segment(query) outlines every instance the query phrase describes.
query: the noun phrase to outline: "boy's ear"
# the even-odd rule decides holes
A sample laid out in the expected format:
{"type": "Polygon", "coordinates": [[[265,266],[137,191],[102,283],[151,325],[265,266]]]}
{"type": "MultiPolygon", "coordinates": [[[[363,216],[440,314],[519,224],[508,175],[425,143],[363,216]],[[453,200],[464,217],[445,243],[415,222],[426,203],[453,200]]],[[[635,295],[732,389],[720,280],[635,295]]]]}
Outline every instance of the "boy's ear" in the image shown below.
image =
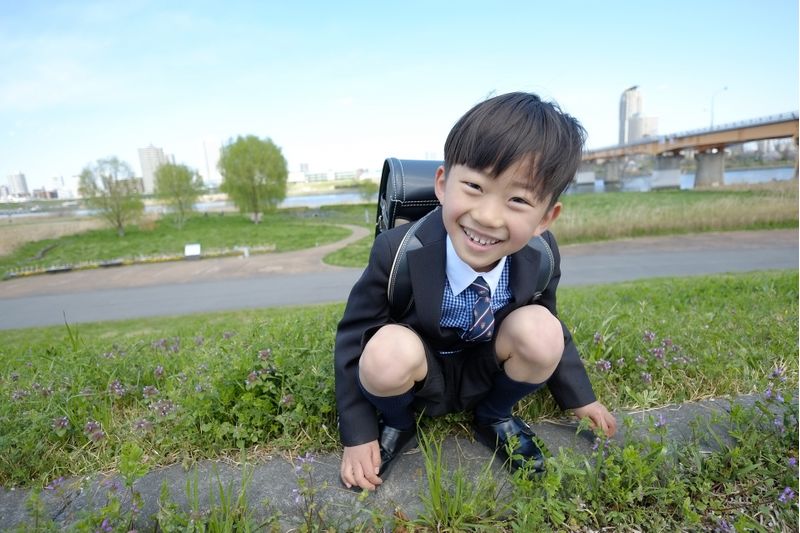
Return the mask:
{"type": "Polygon", "coordinates": [[[558,218],[561,212],[562,208],[562,202],[556,202],[551,209],[547,211],[541,220],[536,230],[536,235],[539,235],[548,229],[553,222],[558,218]]]}
{"type": "Polygon", "coordinates": [[[444,166],[439,166],[435,173],[435,194],[440,204],[444,204],[444,198],[446,177],[445,170],[444,166]]]}

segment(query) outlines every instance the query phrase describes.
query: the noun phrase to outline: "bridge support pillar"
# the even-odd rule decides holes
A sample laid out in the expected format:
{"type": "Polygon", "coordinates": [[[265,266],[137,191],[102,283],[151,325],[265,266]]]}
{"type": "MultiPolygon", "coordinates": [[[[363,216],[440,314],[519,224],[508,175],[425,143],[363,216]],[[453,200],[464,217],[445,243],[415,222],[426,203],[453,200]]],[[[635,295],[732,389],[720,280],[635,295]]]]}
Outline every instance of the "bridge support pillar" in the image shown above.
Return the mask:
{"type": "Polygon", "coordinates": [[[575,182],[577,186],[586,185],[594,185],[596,178],[594,169],[594,165],[585,163],[581,164],[575,177],[575,182]]]}
{"type": "Polygon", "coordinates": [[[695,154],[697,166],[695,177],[695,187],[714,187],[722,185],[724,181],[724,150],[710,151],[695,154]]]}
{"type": "Polygon", "coordinates": [[[679,154],[668,153],[656,155],[652,181],[652,189],[680,188],[681,176],[680,163],[683,157],[679,154]]]}
{"type": "Polygon", "coordinates": [[[604,180],[605,184],[614,183],[619,183],[621,180],[622,173],[624,169],[624,159],[609,159],[605,164],[606,175],[604,180]]]}

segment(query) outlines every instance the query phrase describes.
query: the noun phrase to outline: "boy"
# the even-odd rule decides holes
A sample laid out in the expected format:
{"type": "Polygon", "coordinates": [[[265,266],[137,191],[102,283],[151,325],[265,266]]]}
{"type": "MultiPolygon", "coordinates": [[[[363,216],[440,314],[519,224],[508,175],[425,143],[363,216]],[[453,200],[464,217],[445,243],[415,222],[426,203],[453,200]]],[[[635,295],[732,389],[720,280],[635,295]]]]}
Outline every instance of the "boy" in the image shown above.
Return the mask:
{"type": "Polygon", "coordinates": [[[547,384],[560,407],[589,418],[593,426],[612,436],[617,426],[612,414],[597,400],[569,332],[556,316],[556,289],[560,277],[559,254],[554,237],[545,231],[560,214],[559,196],[570,183],[580,164],[585,132],[576,120],[533,94],[510,93],[484,101],[467,112],[452,129],[445,143],[445,163],[435,173],[435,193],[441,204],[416,231],[423,247],[407,253],[414,304],[402,317],[391,317],[386,292],[393,258],[409,224],[383,233],[375,239],[367,268],[353,288],[337,332],[335,349],[336,395],[344,452],[340,472],[344,486],[373,490],[382,483],[394,459],[416,442],[415,411],[434,416],[456,411],[473,411],[475,437],[507,460],[512,470],[522,467],[542,472],[545,461],[529,427],[511,412],[515,403],[547,384]],[[534,279],[540,257],[526,243],[542,233],[554,253],[554,275],[539,299],[535,299],[534,279]],[[515,444],[509,460],[508,443],[515,444]]]}

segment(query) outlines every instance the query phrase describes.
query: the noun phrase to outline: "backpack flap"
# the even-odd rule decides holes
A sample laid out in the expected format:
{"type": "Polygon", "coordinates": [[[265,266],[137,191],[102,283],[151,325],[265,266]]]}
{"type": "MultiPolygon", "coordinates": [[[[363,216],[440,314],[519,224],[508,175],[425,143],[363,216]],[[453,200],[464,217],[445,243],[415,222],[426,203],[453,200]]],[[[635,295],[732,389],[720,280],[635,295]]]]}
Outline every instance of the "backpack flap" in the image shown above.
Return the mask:
{"type": "Polygon", "coordinates": [[[434,184],[436,169],[444,162],[436,160],[412,160],[389,158],[384,161],[379,190],[376,218],[376,235],[399,224],[417,220],[439,205],[435,195],[434,184]]]}

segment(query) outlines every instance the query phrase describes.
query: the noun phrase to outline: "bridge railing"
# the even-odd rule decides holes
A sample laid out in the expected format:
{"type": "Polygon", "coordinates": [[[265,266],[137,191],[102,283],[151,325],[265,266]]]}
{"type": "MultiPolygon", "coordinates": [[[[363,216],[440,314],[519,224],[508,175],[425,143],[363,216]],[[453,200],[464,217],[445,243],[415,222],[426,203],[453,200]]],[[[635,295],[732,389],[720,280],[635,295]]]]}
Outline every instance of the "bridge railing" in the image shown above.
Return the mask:
{"type": "Polygon", "coordinates": [[[633,142],[620,145],[614,145],[587,150],[587,153],[621,148],[624,147],[632,147],[657,142],[664,145],[668,141],[674,139],[707,133],[738,129],[743,127],[764,125],[792,120],[797,120],[800,115],[797,111],[772,115],[723,124],[707,128],[702,128],[649,137],[633,142]]]}

